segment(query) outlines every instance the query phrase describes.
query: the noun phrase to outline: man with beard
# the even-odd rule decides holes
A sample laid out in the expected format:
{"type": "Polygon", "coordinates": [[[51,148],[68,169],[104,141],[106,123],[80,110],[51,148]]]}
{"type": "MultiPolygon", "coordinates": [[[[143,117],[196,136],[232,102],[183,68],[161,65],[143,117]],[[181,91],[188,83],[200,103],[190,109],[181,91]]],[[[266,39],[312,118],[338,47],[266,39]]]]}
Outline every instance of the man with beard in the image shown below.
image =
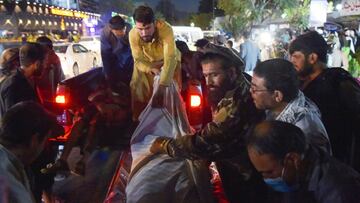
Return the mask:
{"type": "Polygon", "coordinates": [[[42,103],[47,102],[53,102],[56,96],[56,91],[58,83],[65,79],[64,73],[63,73],[60,60],[59,58],[53,49],[53,43],[49,38],[45,36],[41,36],[36,39],[36,42],[42,46],[45,56],[43,67],[43,71],[40,77],[36,78],[37,93],[41,99],[42,103]]]}
{"type": "Polygon", "coordinates": [[[24,101],[33,101],[38,102],[40,101],[34,87],[34,77],[40,76],[42,72],[42,65],[44,58],[44,53],[40,44],[36,43],[28,43],[20,47],[19,55],[20,57],[20,66],[15,73],[7,78],[1,83],[0,88],[0,116],[2,117],[7,110],[12,106],[19,102],[24,101]]]}
{"type": "Polygon", "coordinates": [[[359,171],[360,169],[360,130],[359,126],[360,120],[360,86],[350,74],[341,68],[326,68],[327,56],[327,44],[323,37],[316,32],[312,31],[300,36],[291,43],[289,47],[289,51],[291,55],[291,60],[295,67],[302,82],[301,88],[305,95],[311,99],[319,108],[322,115],[322,120],[328,133],[330,141],[332,145],[333,155],[340,160],[350,165],[359,171]]]}
{"type": "Polygon", "coordinates": [[[133,17],[135,21],[135,27],[130,31],[129,36],[130,43],[132,54],[134,58],[134,70],[130,85],[132,97],[132,103],[133,119],[136,120],[148,103],[153,93],[153,80],[155,75],[160,75],[160,84],[158,89],[154,94],[152,101],[152,107],[162,107],[164,99],[164,93],[166,88],[171,82],[175,78],[178,85],[181,87],[181,70],[180,65],[181,58],[180,53],[176,48],[173,31],[170,25],[166,22],[162,20],[155,20],[155,16],[152,9],[147,6],[140,6],[135,9],[133,17]]]}
{"type": "Polygon", "coordinates": [[[103,71],[108,82],[112,86],[116,86],[117,81],[121,81],[129,86],[133,69],[133,59],[131,53],[129,41],[128,34],[131,28],[131,25],[125,22],[123,18],[119,16],[113,16],[109,21],[102,31],[100,39],[101,43],[101,54],[103,65],[103,71]]]}
{"type": "Polygon", "coordinates": [[[259,174],[255,172],[248,158],[244,141],[246,133],[251,126],[263,119],[263,112],[257,111],[249,92],[250,84],[243,75],[236,71],[244,65],[240,58],[227,48],[210,44],[206,49],[201,61],[203,72],[208,90],[208,100],[212,104],[213,120],[209,123],[200,131],[193,135],[184,136],[173,139],[166,137],[157,138],[150,149],[152,153],[165,153],[172,157],[177,157],[191,159],[201,159],[210,161],[214,161],[221,178],[226,197],[231,202],[265,202],[265,186],[259,174]]]}
{"type": "MultiPolygon", "coordinates": [[[[20,66],[15,73],[4,80],[0,87],[0,108],[1,118],[6,113],[8,109],[19,102],[30,101],[40,103],[40,100],[35,89],[35,84],[34,79],[42,74],[43,65],[43,61],[45,57],[45,54],[40,44],[36,43],[27,43],[20,47],[19,55],[20,59],[20,66]]],[[[40,169],[44,167],[52,158],[50,153],[43,151],[40,155],[31,165],[27,172],[30,177],[31,185],[36,202],[40,202],[43,191],[47,195],[50,193],[50,189],[53,182],[53,176],[44,176],[40,174],[40,169]]],[[[44,196],[48,198],[49,196],[44,196]]]]}

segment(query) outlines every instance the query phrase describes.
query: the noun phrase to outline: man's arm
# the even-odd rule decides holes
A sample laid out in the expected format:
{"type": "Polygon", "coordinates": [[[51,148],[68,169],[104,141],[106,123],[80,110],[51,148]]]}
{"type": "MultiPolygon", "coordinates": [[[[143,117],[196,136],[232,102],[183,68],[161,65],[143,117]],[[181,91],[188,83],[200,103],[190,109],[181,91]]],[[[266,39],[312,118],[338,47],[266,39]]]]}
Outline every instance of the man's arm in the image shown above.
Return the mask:
{"type": "Polygon", "coordinates": [[[36,98],[30,97],[28,92],[23,94],[21,93],[25,90],[16,84],[9,86],[4,92],[4,93],[2,96],[4,103],[5,112],[9,109],[14,105],[20,102],[25,101],[33,101],[37,102],[36,98]]]}
{"type": "Polygon", "coordinates": [[[215,159],[237,153],[241,150],[241,146],[245,148],[244,138],[245,134],[252,124],[254,124],[262,118],[263,114],[255,110],[255,107],[247,102],[240,102],[232,103],[225,107],[220,109],[218,113],[214,115],[213,122],[208,123],[200,132],[193,135],[187,135],[175,139],[165,138],[159,138],[155,141],[151,150],[154,153],[166,153],[173,157],[178,157],[192,159],[215,159]]]}
{"type": "Polygon", "coordinates": [[[110,76],[108,75],[111,74],[111,70],[114,64],[114,59],[112,51],[112,46],[109,38],[110,32],[107,27],[105,27],[101,34],[100,40],[101,50],[101,54],[103,65],[103,70],[106,76],[110,76]]]}
{"type": "Polygon", "coordinates": [[[167,86],[169,85],[173,78],[176,67],[176,48],[174,36],[173,31],[170,25],[166,24],[164,24],[162,28],[159,28],[159,37],[163,44],[163,56],[164,54],[163,60],[164,62],[160,77],[160,85],[167,86]]]}

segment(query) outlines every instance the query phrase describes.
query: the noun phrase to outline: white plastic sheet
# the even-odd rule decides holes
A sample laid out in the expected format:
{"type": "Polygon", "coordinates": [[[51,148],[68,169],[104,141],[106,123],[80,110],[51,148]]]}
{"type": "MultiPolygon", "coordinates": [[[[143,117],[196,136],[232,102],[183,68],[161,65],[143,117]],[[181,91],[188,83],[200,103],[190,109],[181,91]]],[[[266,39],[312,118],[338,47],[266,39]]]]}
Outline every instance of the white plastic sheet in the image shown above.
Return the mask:
{"type": "MultiPolygon", "coordinates": [[[[188,121],[184,104],[174,82],[166,90],[165,96],[166,100],[163,108],[152,108],[149,101],[149,104],[140,116],[140,122],[132,137],[131,144],[131,149],[133,161],[131,175],[126,189],[127,203],[155,202],[159,203],[164,202],[171,202],[175,203],[180,202],[184,202],[188,203],[195,202],[212,202],[210,191],[209,183],[203,175],[207,172],[201,171],[204,167],[195,166],[194,162],[187,160],[169,157],[168,155],[153,155],[149,150],[155,138],[159,136],[165,136],[174,138],[188,134],[192,134],[193,130],[188,121]]],[[[158,88],[159,76],[156,76],[154,81],[154,93],[158,88]]]]}

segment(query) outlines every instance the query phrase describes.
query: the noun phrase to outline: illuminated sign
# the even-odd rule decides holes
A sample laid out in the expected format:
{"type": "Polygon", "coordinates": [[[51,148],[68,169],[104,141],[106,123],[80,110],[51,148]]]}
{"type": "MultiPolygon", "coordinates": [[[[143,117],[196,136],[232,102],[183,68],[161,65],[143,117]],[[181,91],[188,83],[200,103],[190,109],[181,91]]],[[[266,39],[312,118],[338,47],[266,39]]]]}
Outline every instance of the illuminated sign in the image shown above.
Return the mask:
{"type": "Polygon", "coordinates": [[[83,19],[89,18],[89,16],[85,14],[78,12],[73,12],[74,16],[74,17],[81,18],[85,18],[83,19]]]}
{"type": "Polygon", "coordinates": [[[89,16],[83,13],[75,11],[65,10],[55,8],[51,8],[51,13],[55,15],[66,16],[70,17],[74,17],[86,19],[90,17],[89,16]]]}

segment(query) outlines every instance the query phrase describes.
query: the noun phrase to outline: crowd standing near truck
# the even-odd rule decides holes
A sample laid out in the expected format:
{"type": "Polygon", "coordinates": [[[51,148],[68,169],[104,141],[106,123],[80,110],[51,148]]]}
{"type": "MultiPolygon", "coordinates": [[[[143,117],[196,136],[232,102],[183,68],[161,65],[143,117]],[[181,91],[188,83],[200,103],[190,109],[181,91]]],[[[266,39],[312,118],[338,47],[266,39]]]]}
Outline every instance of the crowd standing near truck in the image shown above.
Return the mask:
{"type": "MultiPolygon", "coordinates": [[[[283,54],[269,54],[266,60],[260,62],[262,51],[253,39],[249,45],[247,40],[239,48],[223,36],[214,36],[213,41],[204,38],[199,27],[173,26],[161,19],[156,19],[154,11],[148,6],[138,6],[134,11],[133,17],[135,23],[133,27],[120,15],[113,16],[102,30],[100,38],[100,50],[104,67],[86,72],[65,80],[59,58],[53,50],[52,40],[45,36],[38,37],[36,42],[27,42],[24,36],[21,47],[4,49],[0,59],[0,157],[0,201],[15,203],[40,202],[126,202],[127,194],[134,198],[140,193],[155,202],[230,202],[295,202],[340,203],[357,202],[360,191],[360,105],[359,64],[356,53],[360,50],[360,40],[351,29],[342,34],[336,31],[325,37],[315,31],[307,31],[291,38],[283,37],[287,43],[281,44],[283,54]],[[176,176],[161,177],[161,171],[155,171],[158,179],[153,181],[146,178],[141,169],[152,163],[155,157],[161,157],[167,170],[172,171],[190,169],[174,180],[176,176]],[[190,127],[191,113],[182,110],[195,107],[204,121],[194,129],[190,127]],[[151,189],[158,183],[165,185],[169,179],[174,188],[167,188],[166,195],[151,189]],[[145,191],[138,191],[133,187],[126,189],[127,182],[135,178],[145,191]],[[188,96],[189,82],[198,86],[197,95],[188,96]],[[201,189],[185,195],[181,194],[187,184],[201,189]],[[147,156],[134,167],[132,157],[138,157],[138,152],[147,156]],[[81,159],[74,162],[71,158],[74,148],[78,148],[81,159]],[[182,132],[177,135],[154,135],[146,132],[182,132]],[[204,199],[201,192],[212,190],[212,196],[204,199]],[[147,145],[139,148],[139,133],[147,145]],[[333,54],[329,48],[335,44],[338,54],[333,54]],[[197,52],[190,51],[189,46],[198,48],[197,52]],[[135,143],[138,151],[129,151],[135,143]],[[159,126],[165,120],[170,126],[159,126]],[[185,200],[178,200],[183,196],[192,198],[185,200]],[[188,167],[176,168],[179,163],[188,167]],[[143,129],[142,123],[146,123],[148,129],[143,129]],[[56,157],[56,148],[62,151],[56,157]],[[147,184],[141,185],[141,176],[147,184]],[[150,145],[147,139],[155,139],[150,145]],[[154,87],[154,78],[159,80],[154,87]],[[205,108],[212,113],[203,113],[205,108]],[[68,128],[65,132],[61,124],[68,128]],[[195,177],[185,177],[190,173],[195,177]],[[185,77],[183,82],[181,76],[182,72],[185,77]],[[189,130],[184,135],[183,129],[189,130]],[[200,180],[205,182],[190,182],[200,180]]],[[[243,35],[248,40],[253,36],[245,30],[243,35]]],[[[151,165],[151,171],[158,167],[151,165]]],[[[69,40],[75,40],[69,34],[69,40]]]]}

